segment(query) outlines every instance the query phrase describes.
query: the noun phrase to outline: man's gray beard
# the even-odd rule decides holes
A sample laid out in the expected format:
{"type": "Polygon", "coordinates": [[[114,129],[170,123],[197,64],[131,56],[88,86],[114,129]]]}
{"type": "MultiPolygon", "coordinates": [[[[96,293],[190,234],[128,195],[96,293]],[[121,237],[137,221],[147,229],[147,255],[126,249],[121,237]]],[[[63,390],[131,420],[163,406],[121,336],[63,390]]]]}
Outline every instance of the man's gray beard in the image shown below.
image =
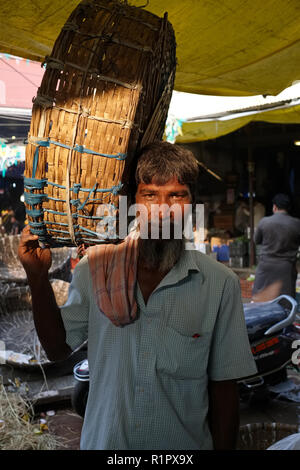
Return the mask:
{"type": "Polygon", "coordinates": [[[161,272],[166,272],[170,270],[176,264],[180,257],[184,248],[184,239],[170,239],[166,240],[156,239],[140,239],[139,252],[142,259],[145,264],[151,269],[156,269],[161,272]]]}

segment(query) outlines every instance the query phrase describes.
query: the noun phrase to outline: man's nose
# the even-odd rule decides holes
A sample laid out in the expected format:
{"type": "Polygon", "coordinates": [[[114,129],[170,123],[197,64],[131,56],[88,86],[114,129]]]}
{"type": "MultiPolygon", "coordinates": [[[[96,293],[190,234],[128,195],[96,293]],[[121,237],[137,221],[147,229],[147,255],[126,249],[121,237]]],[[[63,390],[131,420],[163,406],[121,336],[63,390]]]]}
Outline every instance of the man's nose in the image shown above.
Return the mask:
{"type": "Polygon", "coordinates": [[[159,202],[158,209],[158,214],[160,219],[162,220],[169,217],[170,215],[170,204],[165,200],[167,199],[163,199],[159,202]]]}

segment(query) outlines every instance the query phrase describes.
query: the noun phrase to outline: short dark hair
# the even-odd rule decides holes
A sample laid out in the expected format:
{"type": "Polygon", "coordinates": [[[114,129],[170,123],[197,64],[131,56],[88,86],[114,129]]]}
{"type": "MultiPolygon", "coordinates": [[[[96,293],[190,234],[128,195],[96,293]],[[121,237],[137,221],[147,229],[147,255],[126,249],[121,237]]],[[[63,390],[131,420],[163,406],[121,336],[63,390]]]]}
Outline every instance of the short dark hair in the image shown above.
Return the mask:
{"type": "Polygon", "coordinates": [[[272,201],[277,207],[279,209],[288,211],[290,207],[290,199],[288,195],[286,194],[279,193],[274,196],[272,201]]]}
{"type": "Polygon", "coordinates": [[[161,186],[174,177],[177,177],[180,184],[186,184],[189,188],[194,202],[198,176],[199,172],[199,168],[197,160],[193,153],[184,147],[176,144],[172,144],[168,142],[153,142],[142,148],[139,153],[135,175],[136,186],[140,183],[150,184],[152,181],[161,186]]]}

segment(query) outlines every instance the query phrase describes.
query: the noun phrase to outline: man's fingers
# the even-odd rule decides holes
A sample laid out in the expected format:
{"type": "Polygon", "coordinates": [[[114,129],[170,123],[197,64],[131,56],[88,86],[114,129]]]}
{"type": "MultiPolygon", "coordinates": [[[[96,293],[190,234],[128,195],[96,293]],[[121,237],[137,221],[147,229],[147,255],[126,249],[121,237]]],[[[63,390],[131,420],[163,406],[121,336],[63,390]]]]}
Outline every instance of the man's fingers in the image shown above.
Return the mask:
{"type": "Polygon", "coordinates": [[[38,248],[38,237],[37,235],[33,235],[30,231],[30,227],[26,226],[23,230],[22,232],[18,250],[18,254],[20,258],[21,257],[29,250],[34,250],[38,248]]]}
{"type": "Polygon", "coordinates": [[[30,233],[30,226],[28,225],[26,225],[22,231],[22,234],[26,234],[30,233]]]}
{"type": "Polygon", "coordinates": [[[27,226],[23,229],[22,234],[22,238],[24,241],[33,240],[38,240],[38,236],[31,233],[30,228],[31,227],[27,226]]]}

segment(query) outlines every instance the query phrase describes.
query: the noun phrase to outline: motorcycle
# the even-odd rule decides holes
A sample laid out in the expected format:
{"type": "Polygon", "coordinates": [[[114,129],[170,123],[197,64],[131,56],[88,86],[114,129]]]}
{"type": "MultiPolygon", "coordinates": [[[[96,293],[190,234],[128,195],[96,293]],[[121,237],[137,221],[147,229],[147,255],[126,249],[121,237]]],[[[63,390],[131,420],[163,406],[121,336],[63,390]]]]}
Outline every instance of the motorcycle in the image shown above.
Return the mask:
{"type": "Polygon", "coordinates": [[[298,305],[296,300],[290,296],[286,295],[281,295],[273,300],[266,302],[253,302],[243,305],[248,335],[252,353],[257,367],[258,372],[253,376],[244,378],[238,382],[240,386],[240,395],[241,399],[253,399],[256,401],[264,400],[269,397],[271,387],[287,380],[287,367],[291,365],[296,369],[299,370],[298,364],[292,361],[294,350],[294,342],[300,339],[300,325],[297,310],[298,305]]]}
{"type": "MultiPolygon", "coordinates": [[[[297,303],[295,299],[287,295],[281,295],[275,299],[267,302],[253,302],[243,305],[248,335],[252,353],[258,370],[257,374],[238,381],[241,399],[246,400],[250,399],[261,400],[269,397],[269,391],[268,387],[285,381],[287,377],[287,367],[291,364],[297,368],[297,364],[292,364],[293,348],[293,344],[295,340],[300,340],[300,323],[297,323],[297,303]]],[[[74,409],[83,418],[87,401],[89,389],[89,371],[88,358],[76,364],[73,370],[75,381],[74,391],[72,395],[72,405],[74,409]]]]}

